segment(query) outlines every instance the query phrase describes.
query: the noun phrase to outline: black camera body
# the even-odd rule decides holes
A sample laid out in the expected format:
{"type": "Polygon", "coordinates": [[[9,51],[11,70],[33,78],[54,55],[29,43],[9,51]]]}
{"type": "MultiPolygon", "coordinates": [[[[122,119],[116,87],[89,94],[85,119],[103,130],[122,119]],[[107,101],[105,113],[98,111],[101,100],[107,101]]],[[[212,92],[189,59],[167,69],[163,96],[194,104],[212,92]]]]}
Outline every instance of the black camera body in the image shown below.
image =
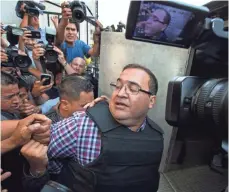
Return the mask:
{"type": "Polygon", "coordinates": [[[31,59],[27,56],[21,55],[18,54],[18,49],[16,47],[12,46],[12,47],[10,46],[5,49],[6,53],[8,56],[8,62],[6,63],[2,62],[1,65],[4,67],[19,67],[21,69],[27,69],[32,63],[31,59]]]}
{"type": "Polygon", "coordinates": [[[43,4],[39,3],[36,2],[32,0],[28,1],[23,0],[19,0],[16,5],[15,12],[16,10],[16,15],[20,18],[22,19],[24,15],[24,12],[20,10],[21,5],[24,3],[25,3],[25,7],[24,8],[26,13],[30,16],[39,16],[40,12],[40,10],[45,10],[45,6],[43,4]]]}
{"type": "Polygon", "coordinates": [[[77,22],[79,23],[83,22],[86,18],[86,6],[84,2],[81,2],[77,0],[73,1],[69,4],[70,9],[71,7],[72,12],[72,16],[73,22],[77,22]]]}
{"type": "Polygon", "coordinates": [[[180,127],[186,126],[192,124],[192,122],[196,122],[213,125],[217,127],[222,127],[227,128],[228,115],[228,81],[226,78],[222,78],[212,79],[196,77],[188,76],[175,77],[175,78],[169,82],[168,88],[167,95],[166,116],[165,116],[167,123],[173,126],[180,127]]]}

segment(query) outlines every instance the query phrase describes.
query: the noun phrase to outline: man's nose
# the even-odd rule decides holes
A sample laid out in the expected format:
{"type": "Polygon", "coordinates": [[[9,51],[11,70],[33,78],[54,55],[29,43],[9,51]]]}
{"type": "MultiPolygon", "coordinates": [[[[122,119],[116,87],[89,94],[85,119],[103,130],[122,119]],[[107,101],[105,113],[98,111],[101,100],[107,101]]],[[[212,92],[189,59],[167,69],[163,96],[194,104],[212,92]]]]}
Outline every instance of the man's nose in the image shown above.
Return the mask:
{"type": "Polygon", "coordinates": [[[119,97],[128,97],[126,85],[125,85],[123,86],[122,87],[119,91],[118,94],[119,97]]]}
{"type": "Polygon", "coordinates": [[[13,99],[13,103],[15,104],[19,104],[20,103],[20,99],[19,96],[15,96],[13,99]]]}

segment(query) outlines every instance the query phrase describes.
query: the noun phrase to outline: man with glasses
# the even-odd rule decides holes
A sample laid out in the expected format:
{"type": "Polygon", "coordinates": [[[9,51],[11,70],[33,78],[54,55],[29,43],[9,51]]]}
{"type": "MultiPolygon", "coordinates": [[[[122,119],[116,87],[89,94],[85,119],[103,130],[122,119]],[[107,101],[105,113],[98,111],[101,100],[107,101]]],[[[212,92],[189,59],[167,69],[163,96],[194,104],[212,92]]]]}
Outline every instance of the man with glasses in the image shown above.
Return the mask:
{"type": "Polygon", "coordinates": [[[19,117],[15,114],[18,114],[19,110],[20,99],[19,96],[20,93],[18,85],[18,81],[15,77],[10,74],[3,72],[1,72],[1,120],[8,120],[19,119],[19,117]]]}
{"type": "Polygon", "coordinates": [[[130,64],[125,66],[121,74],[115,83],[110,84],[114,90],[109,103],[104,101],[98,103],[93,107],[81,112],[76,112],[70,117],[51,126],[51,138],[48,151],[49,162],[48,165],[38,166],[39,177],[27,177],[27,181],[25,185],[33,191],[43,188],[37,184],[45,184],[48,178],[55,180],[77,192],[85,191],[114,192],[125,192],[129,191],[134,192],[157,192],[159,183],[159,174],[158,169],[160,164],[163,148],[163,134],[161,129],[151,120],[147,116],[148,110],[154,107],[158,86],[157,79],[149,69],[137,64],[130,64]]]}
{"type": "Polygon", "coordinates": [[[171,18],[170,14],[164,9],[160,8],[161,9],[157,9],[151,13],[149,17],[146,21],[142,21],[137,24],[137,27],[140,27],[144,29],[144,35],[151,38],[158,40],[166,40],[167,38],[167,37],[164,31],[168,26],[170,22],[171,18]]]}

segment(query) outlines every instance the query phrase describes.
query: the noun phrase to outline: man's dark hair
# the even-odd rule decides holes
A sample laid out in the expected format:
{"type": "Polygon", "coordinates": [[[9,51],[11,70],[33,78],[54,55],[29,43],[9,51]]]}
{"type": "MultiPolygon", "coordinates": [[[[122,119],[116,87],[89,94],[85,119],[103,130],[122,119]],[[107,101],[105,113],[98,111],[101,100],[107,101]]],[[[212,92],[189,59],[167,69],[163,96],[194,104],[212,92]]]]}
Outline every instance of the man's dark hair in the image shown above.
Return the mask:
{"type": "Polygon", "coordinates": [[[18,82],[17,78],[16,78],[12,75],[8,73],[1,71],[1,85],[4,86],[13,85],[18,84],[18,82]]]}
{"type": "Polygon", "coordinates": [[[60,98],[64,96],[66,96],[71,99],[78,100],[81,92],[87,92],[85,93],[93,92],[93,86],[90,81],[81,76],[78,76],[74,74],[70,75],[69,75],[64,78],[59,86],[59,90],[60,98]]]}
{"type": "Polygon", "coordinates": [[[141,65],[137,64],[129,64],[125,66],[122,71],[123,71],[130,68],[135,69],[140,69],[144,71],[148,74],[150,79],[149,82],[149,91],[154,95],[156,95],[158,90],[158,82],[154,74],[147,68],[141,65]]]}
{"type": "Polygon", "coordinates": [[[171,16],[168,11],[162,8],[159,9],[162,10],[163,10],[166,14],[163,20],[164,20],[164,24],[170,25],[169,24],[171,20],[171,16]]]}
{"type": "Polygon", "coordinates": [[[71,19],[69,19],[69,23],[75,24],[77,31],[78,33],[80,29],[80,24],[71,19]]]}

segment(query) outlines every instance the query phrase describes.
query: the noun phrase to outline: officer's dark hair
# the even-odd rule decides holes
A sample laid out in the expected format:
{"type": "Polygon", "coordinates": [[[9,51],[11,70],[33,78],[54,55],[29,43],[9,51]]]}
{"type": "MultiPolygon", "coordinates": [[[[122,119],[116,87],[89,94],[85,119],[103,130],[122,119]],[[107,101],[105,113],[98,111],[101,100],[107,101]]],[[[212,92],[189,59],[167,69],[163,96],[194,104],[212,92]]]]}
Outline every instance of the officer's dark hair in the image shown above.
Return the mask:
{"type": "Polygon", "coordinates": [[[62,81],[58,88],[59,88],[59,90],[60,98],[64,96],[65,96],[70,99],[74,100],[78,100],[80,97],[80,93],[83,92],[90,93],[88,92],[93,92],[93,86],[90,81],[81,76],[77,76],[76,74],[72,74],[67,76],[62,80],[62,81]]]}
{"type": "Polygon", "coordinates": [[[144,71],[148,74],[150,79],[149,82],[149,91],[154,95],[156,95],[158,90],[158,83],[157,79],[153,73],[152,72],[152,71],[145,67],[141,65],[137,64],[129,64],[125,66],[122,71],[123,71],[127,69],[140,69],[144,71]]]}
{"type": "Polygon", "coordinates": [[[18,84],[18,82],[17,78],[16,78],[12,75],[8,73],[1,71],[1,85],[4,86],[13,85],[18,84]]]}

